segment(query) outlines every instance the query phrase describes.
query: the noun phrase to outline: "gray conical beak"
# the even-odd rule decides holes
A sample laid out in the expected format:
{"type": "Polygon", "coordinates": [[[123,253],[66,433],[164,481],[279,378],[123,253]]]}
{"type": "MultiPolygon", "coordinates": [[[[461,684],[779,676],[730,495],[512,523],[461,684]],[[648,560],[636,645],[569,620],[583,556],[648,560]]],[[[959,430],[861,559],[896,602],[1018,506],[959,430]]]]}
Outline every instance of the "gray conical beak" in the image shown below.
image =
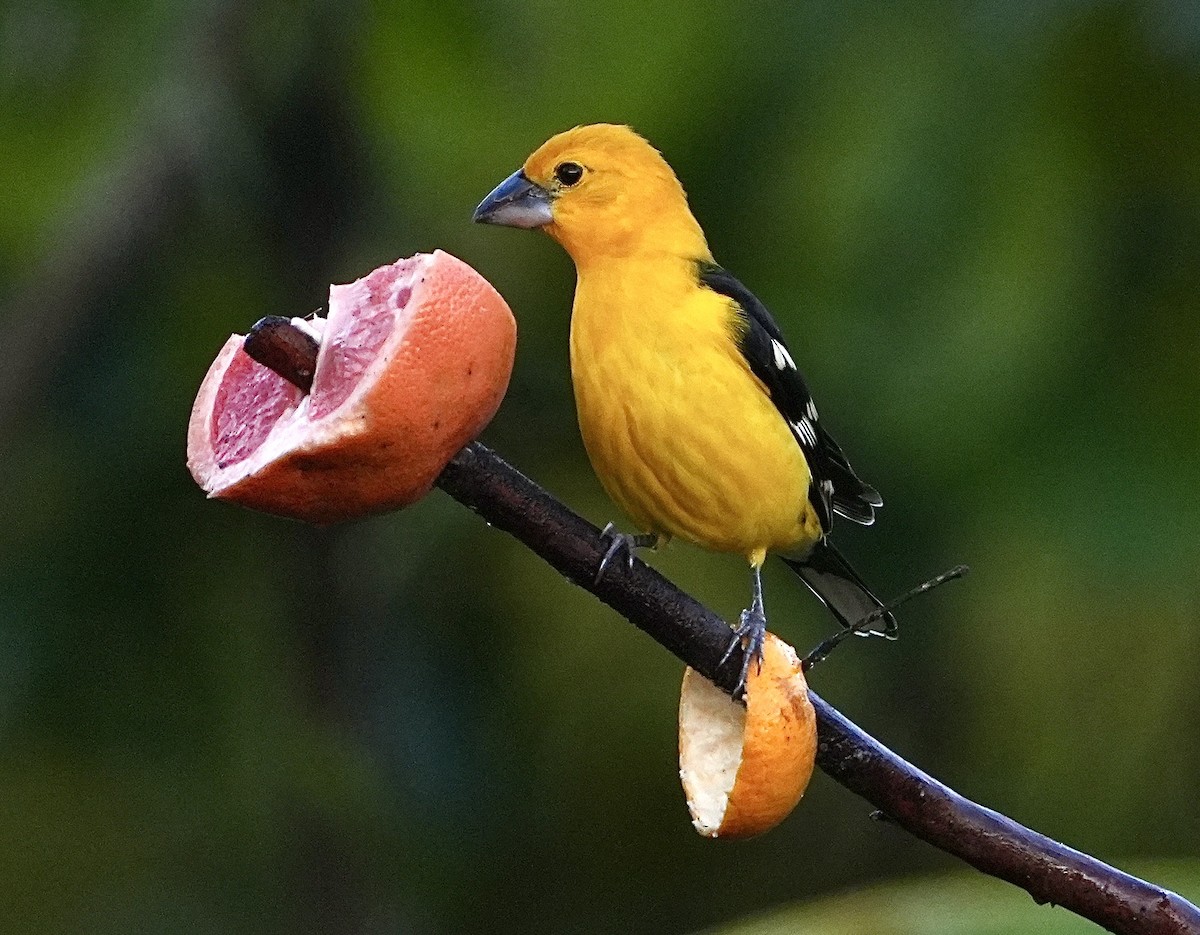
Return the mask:
{"type": "Polygon", "coordinates": [[[518,170],[497,186],[477,207],[472,218],[476,222],[530,229],[545,225],[553,220],[550,195],[545,189],[529,180],[522,170],[518,170]]]}

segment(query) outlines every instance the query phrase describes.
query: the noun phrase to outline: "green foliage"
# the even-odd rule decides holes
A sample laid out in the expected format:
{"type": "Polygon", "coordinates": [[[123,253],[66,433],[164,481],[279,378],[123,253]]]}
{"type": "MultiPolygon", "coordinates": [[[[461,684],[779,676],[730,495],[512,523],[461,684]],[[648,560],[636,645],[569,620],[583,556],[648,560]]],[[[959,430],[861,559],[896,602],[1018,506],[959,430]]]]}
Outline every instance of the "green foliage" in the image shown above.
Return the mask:
{"type": "MultiPolygon", "coordinates": [[[[400,514],[321,531],[204,501],[183,469],[183,432],[195,387],[224,336],[269,313],[304,313],[324,302],[325,289],[397,256],[442,246],[480,268],[511,301],[522,332],[512,389],[484,439],[599,525],[616,515],[589,471],[575,428],[566,353],[572,266],[545,237],[469,225],[473,205],[549,134],[581,121],[626,120],[651,137],[681,174],[716,255],[772,307],[852,463],[888,500],[875,529],[839,531],[841,545],[885,595],[963,560],[973,575],[904,611],[901,642],[854,641],[815,672],[814,687],[881,738],[963,792],[1101,857],[1199,857],[1200,501],[1200,263],[1200,33],[1184,8],[1165,3],[690,4],[686,12],[642,2],[293,4],[46,3],[0,12],[0,311],[9,381],[0,381],[0,873],[0,930],[51,932],[695,931],[824,894],[948,867],[943,854],[865,818],[867,806],[821,776],[786,825],[743,846],[701,841],[689,829],[676,775],[673,722],[680,666],[622,620],[439,494],[400,514]],[[138,227],[138,188],[118,168],[173,154],[183,167],[140,241],[80,266],[105,217],[138,227]]],[[[999,883],[920,878],[801,910],[741,931],[1085,931],[999,883]]],[[[742,562],[675,545],[652,562],[723,613],[735,614],[749,594],[742,562]]],[[[767,569],[767,607],[776,629],[805,647],[832,624],[787,574],[767,569]]],[[[1176,885],[1200,897],[1193,864],[1176,885]]]]}

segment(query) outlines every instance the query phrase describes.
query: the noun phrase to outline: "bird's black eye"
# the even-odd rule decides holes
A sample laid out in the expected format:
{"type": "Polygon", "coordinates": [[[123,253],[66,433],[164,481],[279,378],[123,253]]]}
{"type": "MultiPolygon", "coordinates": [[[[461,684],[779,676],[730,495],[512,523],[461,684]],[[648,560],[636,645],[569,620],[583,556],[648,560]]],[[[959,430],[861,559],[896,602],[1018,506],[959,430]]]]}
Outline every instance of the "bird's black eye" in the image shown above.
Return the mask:
{"type": "Polygon", "coordinates": [[[584,171],[583,167],[577,163],[573,162],[565,162],[560,164],[555,168],[554,173],[555,178],[564,186],[569,187],[578,183],[582,178],[584,171]]]}

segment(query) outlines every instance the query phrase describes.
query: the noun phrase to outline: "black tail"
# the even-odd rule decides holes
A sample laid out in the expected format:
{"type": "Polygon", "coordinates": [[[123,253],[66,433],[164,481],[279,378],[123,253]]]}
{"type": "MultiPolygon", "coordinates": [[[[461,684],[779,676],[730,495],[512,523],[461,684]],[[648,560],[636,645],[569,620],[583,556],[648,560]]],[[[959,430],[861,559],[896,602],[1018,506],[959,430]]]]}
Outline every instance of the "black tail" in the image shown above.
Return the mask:
{"type": "MultiPolygon", "coordinates": [[[[850,627],[884,605],[871,591],[842,555],[826,540],[821,540],[803,561],[786,558],[782,559],[805,583],[822,603],[828,608],[844,627],[850,627]]],[[[868,632],[894,639],[899,628],[893,613],[889,612],[881,616],[878,630],[873,629],[868,632]]]]}

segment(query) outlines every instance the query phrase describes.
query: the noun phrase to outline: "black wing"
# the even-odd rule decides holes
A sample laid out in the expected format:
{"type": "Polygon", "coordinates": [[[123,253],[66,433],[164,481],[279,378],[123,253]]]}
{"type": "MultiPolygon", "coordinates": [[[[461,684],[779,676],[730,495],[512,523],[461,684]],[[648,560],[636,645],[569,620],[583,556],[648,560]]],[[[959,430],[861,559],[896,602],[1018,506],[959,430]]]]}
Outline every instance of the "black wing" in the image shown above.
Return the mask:
{"type": "Polygon", "coordinates": [[[834,513],[865,526],[874,522],[874,509],[883,505],[879,493],[857,477],[838,445],[819,421],[817,410],[805,381],[794,361],[778,326],[764,305],[738,280],[719,266],[701,262],[698,279],[705,286],[732,299],[743,326],[737,335],[738,346],[753,372],[767,388],[774,404],[786,421],[805,455],[812,476],[809,497],[824,531],[829,532],[834,513]]]}

